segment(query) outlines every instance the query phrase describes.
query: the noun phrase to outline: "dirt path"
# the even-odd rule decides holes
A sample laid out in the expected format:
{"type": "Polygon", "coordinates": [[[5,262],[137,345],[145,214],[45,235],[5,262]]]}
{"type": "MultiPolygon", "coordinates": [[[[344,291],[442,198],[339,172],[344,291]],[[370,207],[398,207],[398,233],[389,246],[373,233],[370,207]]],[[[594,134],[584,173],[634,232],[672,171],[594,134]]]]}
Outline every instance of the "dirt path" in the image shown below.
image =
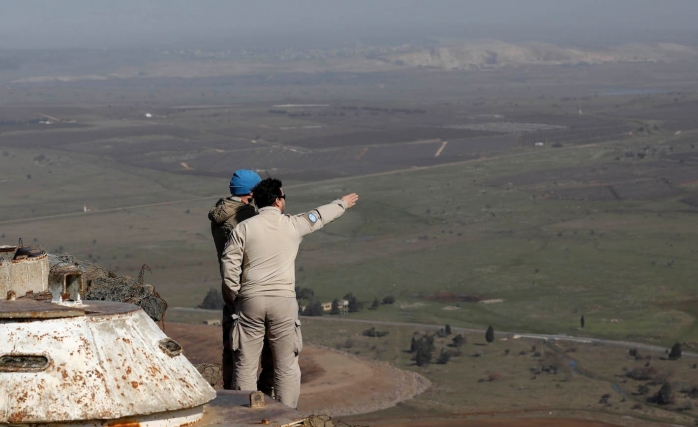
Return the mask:
{"type": "MultiPolygon", "coordinates": [[[[327,414],[332,416],[361,414],[391,407],[402,401],[410,399],[427,389],[432,384],[427,380],[418,374],[398,369],[388,364],[362,359],[329,349],[306,345],[301,353],[300,362],[302,374],[301,395],[298,408],[301,412],[327,414]]],[[[193,363],[220,363],[222,348],[221,328],[215,326],[166,323],[166,334],[183,346],[183,353],[193,363]]]]}
{"type": "Polygon", "coordinates": [[[615,425],[599,422],[585,420],[565,419],[551,419],[519,418],[517,419],[501,419],[479,420],[443,420],[412,422],[403,422],[391,424],[380,424],[381,427],[395,426],[414,427],[616,427],[615,425]]]}

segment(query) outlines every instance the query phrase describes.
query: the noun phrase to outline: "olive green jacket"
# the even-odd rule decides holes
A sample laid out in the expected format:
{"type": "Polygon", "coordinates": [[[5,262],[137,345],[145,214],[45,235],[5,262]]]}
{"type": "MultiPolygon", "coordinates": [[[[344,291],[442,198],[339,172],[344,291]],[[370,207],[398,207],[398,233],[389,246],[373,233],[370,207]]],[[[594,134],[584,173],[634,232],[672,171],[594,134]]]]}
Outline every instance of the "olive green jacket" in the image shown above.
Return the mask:
{"type": "Polygon", "coordinates": [[[208,216],[211,223],[211,230],[219,262],[221,261],[222,255],[229,237],[236,225],[241,222],[256,215],[257,213],[255,206],[251,204],[246,204],[241,201],[239,197],[233,196],[226,198],[221,198],[210,210],[208,216]]]}

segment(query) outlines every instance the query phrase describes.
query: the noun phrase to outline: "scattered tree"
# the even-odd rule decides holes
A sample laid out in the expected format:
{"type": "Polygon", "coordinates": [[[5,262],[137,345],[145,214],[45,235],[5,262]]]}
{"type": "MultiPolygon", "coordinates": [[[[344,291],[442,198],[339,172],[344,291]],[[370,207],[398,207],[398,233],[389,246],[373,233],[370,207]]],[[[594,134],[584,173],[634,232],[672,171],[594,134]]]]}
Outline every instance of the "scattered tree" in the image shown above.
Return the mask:
{"type": "Polygon", "coordinates": [[[460,334],[457,334],[452,340],[451,344],[449,344],[449,347],[460,348],[466,343],[466,339],[460,334]]]}
{"type": "Polygon", "coordinates": [[[370,308],[375,310],[376,309],[380,306],[380,302],[379,302],[378,298],[375,298],[370,308]]]}
{"type": "Polygon", "coordinates": [[[341,313],[338,299],[334,299],[332,302],[332,304],[330,314],[333,315],[337,315],[341,313]]]}
{"type": "Polygon", "coordinates": [[[451,357],[451,353],[442,349],[437,359],[437,363],[440,364],[447,364],[451,357]]]}
{"type": "Polygon", "coordinates": [[[664,405],[671,404],[673,401],[672,393],[672,389],[671,385],[667,382],[665,382],[659,391],[654,395],[647,399],[648,402],[655,403],[660,405],[664,405]]]}
{"type": "Polygon", "coordinates": [[[681,344],[677,342],[672,347],[668,357],[669,357],[670,360],[676,360],[681,358],[682,354],[681,344]]]}
{"type": "Polygon", "coordinates": [[[418,345],[417,347],[415,359],[417,366],[424,366],[430,363],[432,356],[432,351],[428,345],[418,345]]]}
{"type": "Polygon", "coordinates": [[[322,305],[319,301],[315,301],[313,302],[308,304],[305,308],[302,313],[305,316],[321,316],[325,313],[324,312],[322,305]]]}
{"type": "Polygon", "coordinates": [[[310,300],[314,298],[314,292],[311,288],[296,287],[295,292],[296,290],[296,297],[297,299],[301,299],[310,300]]]}
{"type": "Polygon", "coordinates": [[[387,331],[379,331],[374,328],[376,327],[371,327],[371,328],[364,331],[363,334],[364,336],[373,337],[383,337],[388,335],[390,333],[387,331]]]}
{"type": "Polygon", "coordinates": [[[414,353],[416,351],[417,347],[417,341],[415,337],[412,337],[411,343],[410,346],[410,353],[414,353]]]}
{"type": "Polygon", "coordinates": [[[445,329],[446,336],[447,335],[451,335],[452,332],[451,327],[449,324],[446,324],[444,329],[445,329]]]}
{"type": "Polygon", "coordinates": [[[214,288],[210,288],[208,292],[204,298],[202,302],[198,307],[202,309],[219,310],[223,308],[225,304],[222,294],[220,290],[214,288]]]}
{"type": "Polygon", "coordinates": [[[485,336],[487,343],[492,343],[494,340],[494,330],[492,326],[490,325],[487,330],[485,336]]]}
{"type": "Polygon", "coordinates": [[[585,325],[585,320],[584,315],[581,315],[580,320],[580,327],[583,329],[585,325]]]}
{"type": "Polygon", "coordinates": [[[348,294],[351,296],[349,298],[345,298],[348,300],[348,310],[350,313],[357,312],[361,310],[363,304],[358,301],[356,297],[355,298],[352,294],[348,294]]]}
{"type": "Polygon", "coordinates": [[[387,296],[383,298],[382,303],[383,304],[392,304],[395,302],[395,298],[392,296],[387,296]]]}

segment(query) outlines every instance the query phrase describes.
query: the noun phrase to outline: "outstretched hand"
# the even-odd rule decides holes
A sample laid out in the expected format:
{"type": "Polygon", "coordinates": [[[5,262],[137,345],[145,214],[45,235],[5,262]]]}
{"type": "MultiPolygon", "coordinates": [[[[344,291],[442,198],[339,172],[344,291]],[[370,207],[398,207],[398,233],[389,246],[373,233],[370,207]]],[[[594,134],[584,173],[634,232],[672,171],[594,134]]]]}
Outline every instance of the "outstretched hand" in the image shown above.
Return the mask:
{"type": "Polygon", "coordinates": [[[345,201],[347,204],[347,208],[349,208],[353,207],[356,203],[358,201],[359,197],[356,193],[352,193],[341,197],[341,200],[345,201]]]}

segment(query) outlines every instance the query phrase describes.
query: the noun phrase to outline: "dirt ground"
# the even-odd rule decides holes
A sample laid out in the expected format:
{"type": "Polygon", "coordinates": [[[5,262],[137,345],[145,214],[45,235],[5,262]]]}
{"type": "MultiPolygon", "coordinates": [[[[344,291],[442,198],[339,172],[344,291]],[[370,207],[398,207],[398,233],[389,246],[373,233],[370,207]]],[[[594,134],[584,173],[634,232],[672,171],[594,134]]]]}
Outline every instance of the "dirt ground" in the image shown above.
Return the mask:
{"type": "MultiPolygon", "coordinates": [[[[303,413],[322,413],[334,416],[368,413],[393,406],[401,401],[409,399],[427,389],[430,385],[429,381],[417,374],[397,369],[387,364],[365,360],[338,352],[334,350],[305,345],[301,354],[300,363],[302,375],[301,395],[298,408],[303,413]]],[[[221,328],[216,326],[167,323],[165,333],[182,345],[184,355],[193,363],[220,363],[222,349],[221,328]]]]}
{"type": "Polygon", "coordinates": [[[525,418],[521,419],[471,420],[443,420],[409,423],[402,422],[394,424],[381,424],[381,426],[391,426],[420,427],[615,427],[611,424],[603,423],[585,420],[563,419],[546,419],[525,418]]]}

